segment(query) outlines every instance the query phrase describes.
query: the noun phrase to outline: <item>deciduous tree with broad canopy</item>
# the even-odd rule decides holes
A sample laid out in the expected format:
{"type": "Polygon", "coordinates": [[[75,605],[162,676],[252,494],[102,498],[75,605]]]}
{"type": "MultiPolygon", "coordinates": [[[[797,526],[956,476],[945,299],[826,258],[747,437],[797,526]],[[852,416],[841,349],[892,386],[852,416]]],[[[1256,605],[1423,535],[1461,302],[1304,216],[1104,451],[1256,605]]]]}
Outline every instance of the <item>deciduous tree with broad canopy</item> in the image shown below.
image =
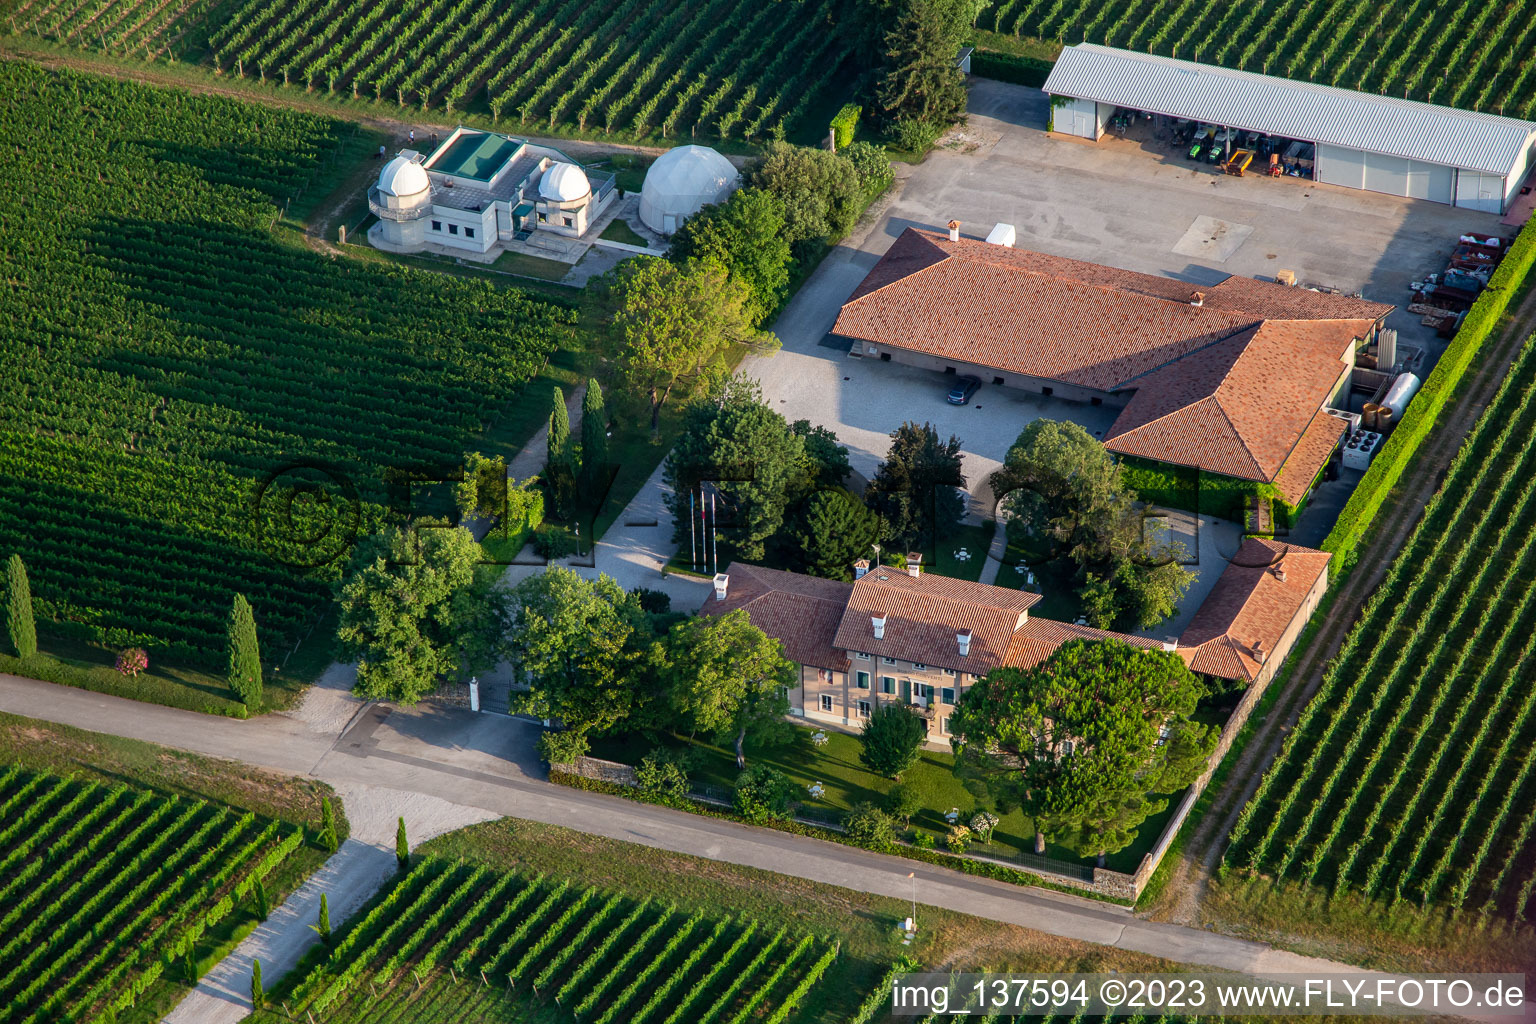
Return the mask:
{"type": "Polygon", "coordinates": [[[1041,419],[1027,425],[1005,457],[1004,465],[989,480],[1010,518],[1007,528],[1049,541],[1055,551],[1077,565],[1077,583],[1090,623],[1100,628],[1121,625],[1146,629],[1173,613],[1194,577],[1175,561],[1175,550],[1160,539],[1161,521],[1145,516],[1123,481],[1121,464],[1079,424],[1041,419]]]}
{"type": "Polygon", "coordinates": [[[391,529],[359,546],[355,571],[341,591],[339,638],[344,656],[359,661],[355,692],[370,698],[413,703],[430,692],[441,678],[486,669],[496,664],[501,652],[505,618],[504,600],[493,587],[490,567],[480,565],[482,551],[467,529],[422,522],[411,529],[391,529]]]}
{"type": "Polygon", "coordinates": [[[514,665],[526,674],[531,690],[520,702],[521,710],[542,718],[558,718],[568,730],[582,735],[608,732],[632,715],[643,702],[646,687],[637,684],[637,674],[647,660],[652,640],[647,619],[636,595],[627,593],[606,574],[590,582],[569,569],[552,566],[542,573],[525,578],[512,588],[509,639],[514,665]]]}
{"type": "Polygon", "coordinates": [[[1043,852],[1047,836],[1082,855],[1102,858],[1131,844],[1144,820],[1167,806],[1157,795],[1175,793],[1195,781],[1217,741],[1215,727],[1191,721],[1203,686],[1174,652],[1139,648],[1116,640],[1072,640],[1033,669],[995,668],[966,691],[950,720],[956,773],[972,791],[1006,810],[1020,806],[1036,823],[1036,852],[1043,852]]]}
{"type": "Polygon", "coordinates": [[[721,616],[698,616],[675,625],[665,640],[665,666],[662,671],[670,712],[689,729],[732,738],[739,768],[746,767],[745,742],[750,731],[757,736],[774,729],[787,729],[785,716],[790,712],[785,690],[796,683],[796,666],[786,656],[781,642],[752,624],[745,611],[738,609],[721,616]]]}
{"type": "Polygon", "coordinates": [[[749,287],[742,279],[733,279],[725,267],[707,260],[692,260],[680,265],[664,259],[640,258],[622,261],[605,284],[612,307],[608,328],[607,358],[621,384],[647,397],[653,433],[659,429],[661,409],[675,391],[686,393],[712,372],[723,368],[723,355],[732,344],[740,344],[767,351],[780,347],[776,336],[755,329],[748,309],[749,287]]]}
{"type": "Polygon", "coordinates": [[[708,205],[687,219],[671,240],[667,258],[684,265],[691,259],[710,260],[725,268],[733,278],[746,284],[750,292],[746,308],[751,325],[763,326],[779,308],[787,290],[791,257],[790,244],[785,232],[785,205],[780,199],[758,188],[743,188],[734,192],[724,203],[708,205]]]}

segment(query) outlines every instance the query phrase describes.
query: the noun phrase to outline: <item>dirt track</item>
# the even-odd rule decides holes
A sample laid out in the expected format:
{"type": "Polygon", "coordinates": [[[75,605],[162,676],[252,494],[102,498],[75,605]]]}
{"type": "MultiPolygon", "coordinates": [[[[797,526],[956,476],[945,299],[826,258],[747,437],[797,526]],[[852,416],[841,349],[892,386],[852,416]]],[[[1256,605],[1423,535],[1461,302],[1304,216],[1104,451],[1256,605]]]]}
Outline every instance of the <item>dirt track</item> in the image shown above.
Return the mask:
{"type": "Polygon", "coordinates": [[[1186,843],[1170,881],[1150,913],[1153,918],[1188,925],[1200,924],[1200,908],[1207,885],[1241,809],[1247,804],[1301,712],[1319,688],[1327,667],[1358,618],[1364,601],[1384,577],[1429,501],[1441,484],[1448,465],[1497,391],[1536,318],[1536,292],[1534,288],[1511,314],[1504,332],[1485,348],[1480,367],[1451,404],[1380,511],[1374,526],[1358,548],[1359,562],[1336,593],[1320,629],[1308,648],[1298,651],[1283,691],[1241,751],[1186,843]]]}

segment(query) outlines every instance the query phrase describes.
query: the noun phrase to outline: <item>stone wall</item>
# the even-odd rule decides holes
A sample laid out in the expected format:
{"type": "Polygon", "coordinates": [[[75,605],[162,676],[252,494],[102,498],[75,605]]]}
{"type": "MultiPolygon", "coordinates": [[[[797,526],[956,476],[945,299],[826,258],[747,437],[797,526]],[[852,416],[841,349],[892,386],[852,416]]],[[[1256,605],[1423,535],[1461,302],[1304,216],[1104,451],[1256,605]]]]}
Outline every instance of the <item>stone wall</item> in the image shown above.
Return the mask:
{"type": "Polygon", "coordinates": [[[583,756],[573,763],[550,765],[551,770],[603,782],[631,787],[638,785],[637,775],[634,768],[625,764],[583,756]]]}

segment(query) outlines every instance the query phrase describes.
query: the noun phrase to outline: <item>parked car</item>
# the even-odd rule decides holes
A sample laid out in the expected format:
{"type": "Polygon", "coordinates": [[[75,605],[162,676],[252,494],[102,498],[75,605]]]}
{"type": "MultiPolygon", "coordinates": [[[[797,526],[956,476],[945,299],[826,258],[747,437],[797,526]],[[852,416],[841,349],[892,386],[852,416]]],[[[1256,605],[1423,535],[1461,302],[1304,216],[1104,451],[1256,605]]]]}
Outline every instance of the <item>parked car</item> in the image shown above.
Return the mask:
{"type": "Polygon", "coordinates": [[[981,381],[975,376],[962,376],[956,380],[947,397],[948,403],[956,405],[966,405],[981,385],[981,381]]]}

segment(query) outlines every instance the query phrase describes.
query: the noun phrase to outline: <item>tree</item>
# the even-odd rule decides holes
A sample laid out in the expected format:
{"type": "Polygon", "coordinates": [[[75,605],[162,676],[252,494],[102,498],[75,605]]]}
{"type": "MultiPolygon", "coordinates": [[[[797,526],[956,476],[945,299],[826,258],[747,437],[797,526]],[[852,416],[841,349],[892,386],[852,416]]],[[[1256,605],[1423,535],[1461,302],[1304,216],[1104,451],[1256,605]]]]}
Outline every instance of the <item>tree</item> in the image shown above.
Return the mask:
{"type": "Polygon", "coordinates": [[[268,918],[270,911],[269,897],[265,888],[264,882],[261,878],[257,878],[251,890],[252,902],[252,911],[257,920],[264,921],[268,918]]]}
{"type": "Polygon", "coordinates": [[[795,537],[806,572],[824,578],[848,581],[852,579],[852,562],[868,558],[872,547],[882,539],[883,524],[879,517],[847,490],[818,491],[811,497],[805,508],[801,526],[795,537]]]}
{"type": "Polygon", "coordinates": [[[256,627],[251,606],[243,594],[235,594],[228,629],[228,650],[229,656],[227,679],[230,688],[246,707],[253,709],[261,704],[263,695],[263,678],[256,627]]]}
{"type": "Polygon", "coordinates": [[[844,817],[845,835],[850,843],[867,849],[883,852],[893,849],[896,843],[894,823],[891,817],[869,802],[861,802],[853,807],[844,817]]]}
{"type": "Polygon", "coordinates": [[[888,153],[884,147],[865,141],[858,141],[843,150],[843,154],[853,166],[866,201],[872,201],[886,191],[894,183],[894,175],[888,153]]]}
{"type": "Polygon", "coordinates": [[[665,683],[671,712],[689,729],[733,738],[738,769],[746,766],[744,746],[749,731],[757,732],[781,725],[789,711],[786,690],[796,682],[797,668],[786,656],[781,642],[753,625],[745,611],[738,609],[721,616],[698,616],[675,625],[666,640],[665,683]]]}
{"type": "Polygon", "coordinates": [[[402,872],[409,867],[410,851],[405,822],[402,815],[398,819],[396,838],[396,848],[397,866],[402,872]]]}
{"type": "Polygon", "coordinates": [[[393,529],[359,547],[358,567],[341,591],[339,638],[343,655],[359,662],[354,691],[371,699],[387,699],[412,704],[431,691],[439,678],[482,670],[496,664],[504,650],[505,597],[492,586],[492,578],[479,568],[481,549],[466,528],[424,525],[413,530],[393,529]]]}
{"type": "Polygon", "coordinates": [[[567,568],[552,567],[519,582],[512,592],[512,622],[508,637],[517,665],[530,685],[530,691],[519,707],[541,718],[558,718],[568,730],[584,735],[607,733],[633,714],[642,699],[634,680],[635,666],[651,643],[644,613],[637,600],[605,575],[589,582],[567,568]]]}
{"type": "Polygon", "coordinates": [[[732,277],[719,263],[694,259],[680,266],[664,259],[624,260],[616,269],[607,287],[613,306],[608,329],[608,356],[622,384],[648,396],[653,433],[659,431],[661,409],[675,390],[688,392],[711,372],[724,368],[723,358],[730,345],[739,344],[766,351],[779,348],[778,338],[754,328],[747,307],[749,296],[747,283],[732,277]]]}
{"type": "Polygon", "coordinates": [[[36,629],[29,580],[24,564],[19,554],[13,553],[7,562],[7,626],[10,643],[19,658],[29,658],[37,653],[36,629]]]}
{"type": "Polygon", "coordinates": [[[866,494],[871,507],[886,522],[886,538],[908,547],[931,545],[954,530],[965,514],[966,500],[962,490],[967,484],[961,468],[961,442],[954,436],[941,443],[934,427],[927,422],[921,426],[909,421],[892,433],[892,444],[866,494]]]}
{"type": "Polygon", "coordinates": [[[812,426],[808,420],[802,419],[794,422],[791,426],[792,432],[804,440],[806,453],[814,474],[813,485],[820,488],[830,488],[841,487],[851,473],[848,448],[841,444],[833,431],[823,426],[812,426]]]}
{"type": "Polygon", "coordinates": [[[1190,721],[1203,690],[1201,684],[1175,652],[1137,648],[1116,640],[1072,640],[1032,669],[997,668],[966,691],[949,723],[957,755],[955,771],[968,787],[1006,809],[1021,806],[1036,824],[1036,852],[1043,852],[1047,835],[1083,855],[1105,856],[1131,843],[1141,822],[1167,805],[1153,795],[1177,792],[1197,778],[1217,740],[1215,728],[1190,721]]]}
{"type": "Polygon", "coordinates": [[[595,501],[607,483],[608,450],[607,425],[608,419],[603,391],[597,379],[588,379],[582,406],[580,484],[589,501],[595,501]]]}
{"type": "Polygon", "coordinates": [[[749,323],[762,327],[780,307],[787,291],[791,258],[790,242],[785,233],[785,207],[782,201],[762,189],[748,187],[735,191],[724,203],[705,206],[687,220],[672,238],[667,258],[682,265],[693,259],[713,261],[726,269],[732,278],[743,282],[750,291],[746,307],[749,323]]]}
{"type": "Polygon", "coordinates": [[[499,457],[491,458],[477,452],[466,453],[463,477],[454,487],[455,505],[461,517],[474,517],[488,520],[504,514],[509,486],[505,460],[499,457]]]}
{"type": "Polygon", "coordinates": [[[911,818],[924,808],[925,803],[924,792],[915,782],[909,779],[900,783],[892,788],[887,795],[889,813],[894,817],[900,819],[904,826],[910,826],[911,818]]]}
{"type": "Polygon", "coordinates": [[[795,792],[795,785],[784,773],[768,765],[758,763],[749,766],[738,775],[733,792],[733,806],[738,813],[752,823],[761,824],[774,820],[789,821],[791,800],[795,792]]]}
{"type": "Polygon", "coordinates": [[[897,779],[916,762],[922,745],[928,736],[926,722],[921,716],[900,704],[885,702],[876,707],[864,723],[860,738],[861,746],[860,761],[869,770],[885,777],[897,779]]]}
{"type": "Polygon", "coordinates": [[[680,760],[664,750],[659,749],[647,754],[635,769],[636,789],[651,800],[676,805],[686,799],[689,791],[689,781],[687,772],[680,760]]]}
{"type": "Polygon", "coordinates": [[[327,894],[322,893],[317,918],[316,924],[311,926],[317,933],[322,944],[329,945],[331,938],[331,926],[328,905],[327,894]]]}
{"type": "Polygon", "coordinates": [[[675,539],[680,543],[690,537],[690,499],[707,480],[716,488],[725,506],[727,520],[719,529],[743,559],[762,559],[767,539],[780,530],[791,495],[806,488],[812,466],[806,454],[805,440],[794,433],[782,416],[762,402],[760,388],[756,381],[733,379],[717,394],[703,396],[691,403],[685,415],[683,430],[665,464],[665,479],[672,491],[667,500],[674,519],[675,539]]]}
{"type": "Polygon", "coordinates": [[[262,981],[261,961],[253,958],[251,986],[251,997],[253,1009],[261,1009],[265,1003],[265,994],[262,981]]]}
{"type": "Polygon", "coordinates": [[[563,519],[570,515],[576,490],[577,466],[567,408],[562,389],[555,385],[552,390],[550,415],[548,421],[547,442],[546,477],[557,515],[563,519]]]}
{"type": "Polygon", "coordinates": [[[775,198],[783,207],[784,239],[792,248],[804,249],[806,244],[819,240],[834,241],[844,236],[853,226],[864,207],[863,189],[857,169],[845,156],[822,149],[801,147],[775,140],[767,145],[762,161],[752,171],[748,184],[775,198]]]}
{"type": "Polygon", "coordinates": [[[955,62],[974,16],[972,0],[900,0],[893,8],[894,19],[885,35],[883,71],[874,91],[888,125],[910,120],[937,128],[947,127],[965,115],[966,97],[963,76],[955,62]]]}
{"type": "Polygon", "coordinates": [[[1026,543],[1049,542],[1053,557],[1067,557],[1076,567],[1079,594],[1090,622],[1102,629],[1119,623],[1146,629],[1172,614],[1194,577],[1175,562],[1173,549],[1159,538],[1160,521],[1145,517],[1123,479],[1121,464],[1081,426],[1070,422],[1035,420],[1024,429],[989,482],[1009,517],[1008,530],[1023,532],[1026,543]]]}
{"type": "Polygon", "coordinates": [[[317,838],[321,846],[328,853],[335,853],[339,845],[339,840],[332,803],[329,798],[322,798],[321,809],[321,825],[319,834],[317,838]]]}

